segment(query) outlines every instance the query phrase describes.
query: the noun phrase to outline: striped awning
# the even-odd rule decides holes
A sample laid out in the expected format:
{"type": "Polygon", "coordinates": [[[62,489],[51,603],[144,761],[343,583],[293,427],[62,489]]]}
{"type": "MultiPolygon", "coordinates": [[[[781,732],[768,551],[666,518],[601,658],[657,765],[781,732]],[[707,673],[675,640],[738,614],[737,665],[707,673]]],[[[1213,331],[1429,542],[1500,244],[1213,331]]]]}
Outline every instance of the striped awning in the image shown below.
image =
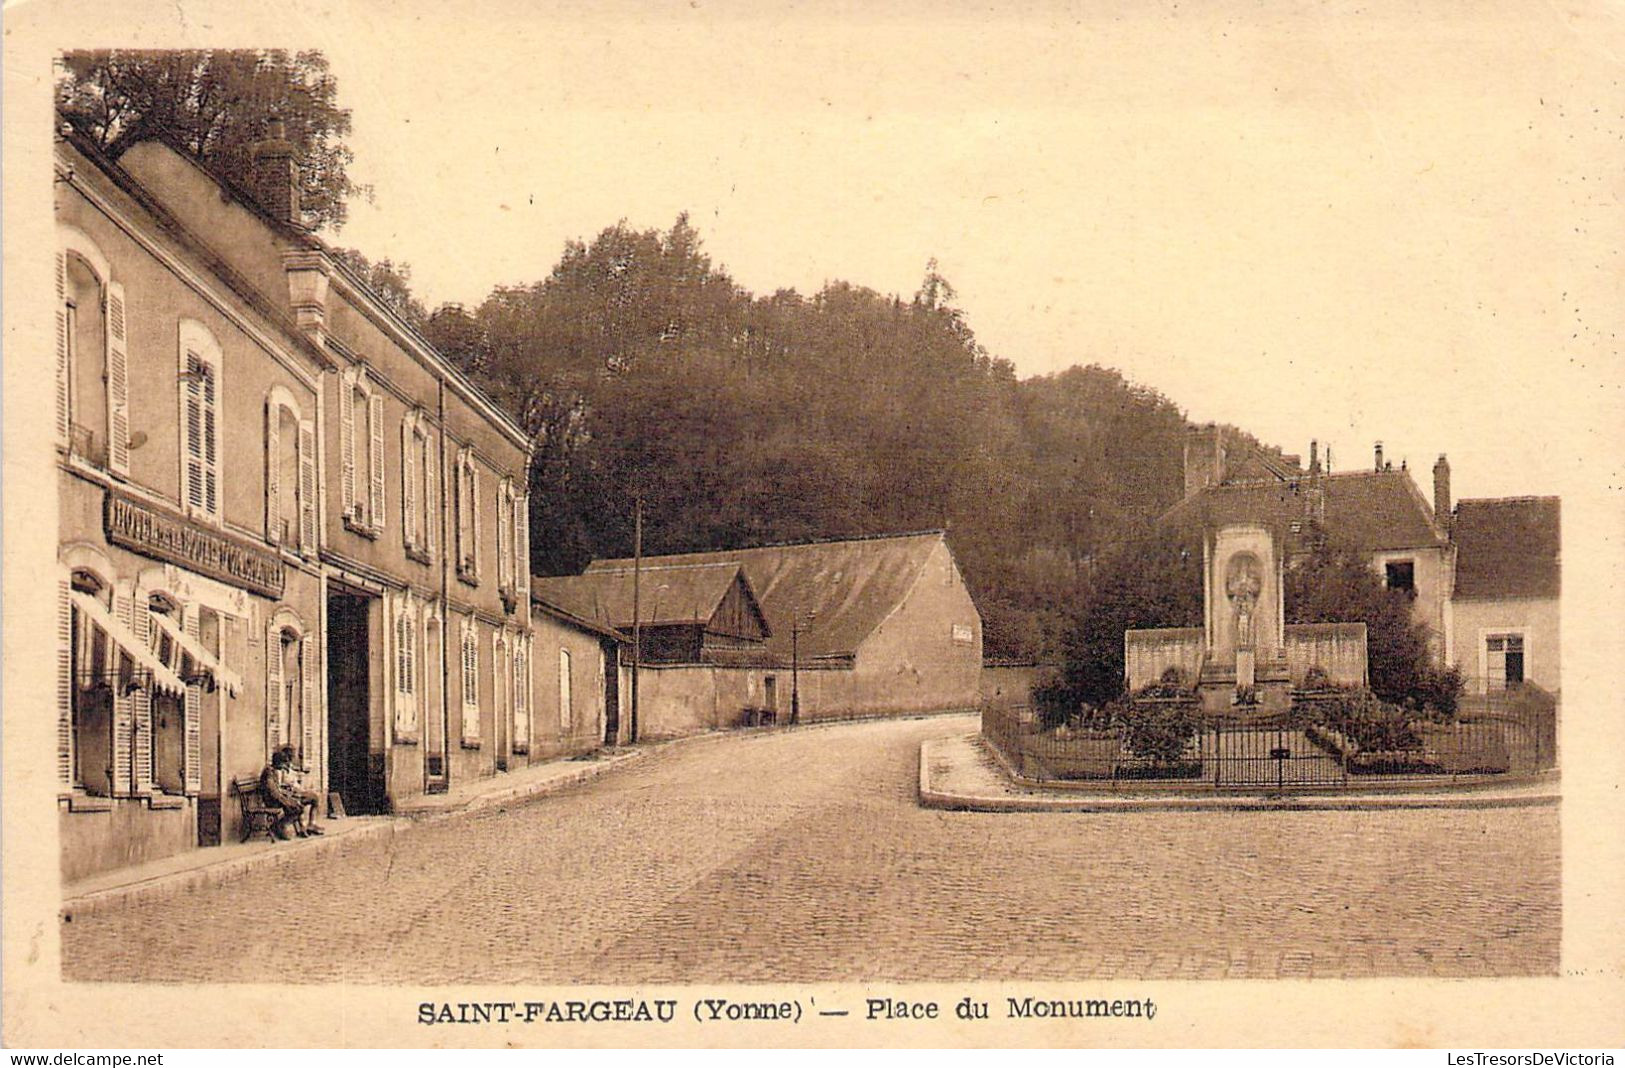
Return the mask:
{"type": "Polygon", "coordinates": [[[178,675],[163,663],[146,644],[137,637],[129,627],[117,620],[111,612],[95,598],[79,591],[72,591],[73,604],[108,636],[109,640],[119,648],[150,675],[154,689],[180,696],[185,694],[185,685],[178,675]]]}
{"type": "Polygon", "coordinates": [[[150,618],[188,656],[198,668],[207,673],[214,679],[217,687],[226,691],[229,696],[237,697],[244,686],[240,675],[221,664],[216,656],[208,650],[200,641],[185,633],[184,629],[167,616],[155,612],[150,618]]]}

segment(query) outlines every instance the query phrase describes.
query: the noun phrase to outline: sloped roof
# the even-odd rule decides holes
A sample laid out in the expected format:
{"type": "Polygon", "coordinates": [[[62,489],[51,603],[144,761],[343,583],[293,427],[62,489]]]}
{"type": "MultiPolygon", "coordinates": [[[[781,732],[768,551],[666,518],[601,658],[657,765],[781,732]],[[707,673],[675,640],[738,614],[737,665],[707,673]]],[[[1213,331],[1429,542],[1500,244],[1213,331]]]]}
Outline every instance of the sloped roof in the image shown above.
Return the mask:
{"type": "MultiPolygon", "coordinates": [[[[644,566],[725,563],[742,565],[771,629],[766,648],[777,655],[791,656],[792,617],[800,614],[799,656],[807,659],[853,656],[859,646],[909,593],[931,552],[946,540],[942,531],[710,552],[677,554],[645,559],[644,566]]],[[[587,569],[586,576],[629,569],[631,560],[595,560],[587,569]]]]}
{"type": "MultiPolygon", "coordinates": [[[[752,593],[737,560],[689,564],[674,562],[669,558],[646,558],[643,563],[638,593],[638,616],[643,626],[707,624],[736,582],[745,581],[747,596],[752,593]]],[[[623,630],[634,626],[632,567],[591,569],[583,575],[532,579],[533,598],[562,609],[567,613],[623,630]]]]}
{"type": "Polygon", "coordinates": [[[1560,499],[1556,497],[1519,497],[1496,499],[1464,499],[1457,504],[1453,532],[1458,549],[1454,595],[1462,598],[1558,597],[1560,588],[1560,499]]]}
{"type": "MultiPolygon", "coordinates": [[[[1344,472],[1322,476],[1321,483],[1325,497],[1324,529],[1337,540],[1363,552],[1439,546],[1446,540],[1434,521],[1432,509],[1406,470],[1344,472]]],[[[1210,487],[1177,504],[1164,515],[1164,523],[1203,520],[1220,525],[1245,522],[1291,523],[1306,518],[1305,500],[1312,484],[1309,476],[1293,479],[1210,487]]]]}

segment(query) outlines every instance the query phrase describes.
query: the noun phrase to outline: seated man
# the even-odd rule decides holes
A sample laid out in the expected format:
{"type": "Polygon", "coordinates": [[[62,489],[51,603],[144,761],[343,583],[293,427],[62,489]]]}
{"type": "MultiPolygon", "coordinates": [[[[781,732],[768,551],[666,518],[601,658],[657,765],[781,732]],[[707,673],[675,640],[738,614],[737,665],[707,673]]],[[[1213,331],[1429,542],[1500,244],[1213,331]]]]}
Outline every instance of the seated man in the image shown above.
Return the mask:
{"type": "Polygon", "coordinates": [[[301,773],[295,762],[295,749],[290,745],[286,745],[277,751],[282,758],[281,783],[286,792],[291,795],[304,813],[303,828],[295,819],[295,830],[302,836],[322,835],[324,831],[316,822],[316,814],[320,799],[319,795],[304,788],[301,773]]]}
{"type": "Polygon", "coordinates": [[[273,752],[270,764],[262,771],[260,782],[261,792],[268,803],[282,810],[282,816],[271,826],[274,837],[286,840],[292,834],[300,837],[324,833],[313,825],[317,796],[303,789],[293,768],[293,751],[291,746],[284,746],[273,752]],[[309,814],[305,827],[301,827],[300,822],[308,807],[309,814]]]}

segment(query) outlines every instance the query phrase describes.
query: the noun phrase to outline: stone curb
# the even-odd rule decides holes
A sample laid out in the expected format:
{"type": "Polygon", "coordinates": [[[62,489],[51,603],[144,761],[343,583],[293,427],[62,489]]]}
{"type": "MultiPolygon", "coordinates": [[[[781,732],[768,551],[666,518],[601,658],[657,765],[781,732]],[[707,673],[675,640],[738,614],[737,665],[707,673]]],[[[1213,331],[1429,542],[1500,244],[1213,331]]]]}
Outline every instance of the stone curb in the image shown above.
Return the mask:
{"type": "Polygon", "coordinates": [[[1249,794],[1175,795],[1083,794],[1059,791],[1037,792],[1022,796],[990,795],[950,791],[936,786],[931,768],[933,759],[945,745],[979,737],[929,739],[921,744],[919,763],[919,800],[922,807],[953,811],[1008,812],[1281,811],[1359,811],[1405,809],[1477,809],[1548,806],[1560,803],[1555,785],[1540,793],[1476,790],[1344,795],[1299,793],[1268,795],[1249,794]]]}

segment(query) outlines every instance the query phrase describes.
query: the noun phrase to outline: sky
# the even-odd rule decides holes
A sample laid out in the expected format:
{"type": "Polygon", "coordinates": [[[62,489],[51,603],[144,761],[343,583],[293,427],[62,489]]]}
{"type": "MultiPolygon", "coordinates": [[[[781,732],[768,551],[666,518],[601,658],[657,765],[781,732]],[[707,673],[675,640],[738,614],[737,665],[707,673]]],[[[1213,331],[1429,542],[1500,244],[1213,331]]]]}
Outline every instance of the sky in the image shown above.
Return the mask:
{"type": "Polygon", "coordinates": [[[245,15],[187,27],[196,42],[321,47],[353,112],[354,178],[374,188],[333,241],[412,265],[414,287],[426,301],[476,304],[495,286],[543,279],[565,246],[617,222],[663,230],[686,210],[714,261],[756,294],[790,286],[808,295],[835,278],[909,297],[935,257],[981,342],[1027,377],[1099,361],[1165,393],[1196,420],[1232,422],[1296,453],[1318,438],[1340,471],[1371,463],[1373,441],[1423,473],[1448,452],[1458,497],[1556,493],[1577,477],[1620,487],[1616,426],[1625,420],[1617,342],[1625,95],[1618,78],[1625,42],[1617,9],[1487,0],[1454,17],[1427,3],[1330,4],[957,4],[522,4],[499,0],[464,5],[288,3],[293,18],[245,15]]]}

